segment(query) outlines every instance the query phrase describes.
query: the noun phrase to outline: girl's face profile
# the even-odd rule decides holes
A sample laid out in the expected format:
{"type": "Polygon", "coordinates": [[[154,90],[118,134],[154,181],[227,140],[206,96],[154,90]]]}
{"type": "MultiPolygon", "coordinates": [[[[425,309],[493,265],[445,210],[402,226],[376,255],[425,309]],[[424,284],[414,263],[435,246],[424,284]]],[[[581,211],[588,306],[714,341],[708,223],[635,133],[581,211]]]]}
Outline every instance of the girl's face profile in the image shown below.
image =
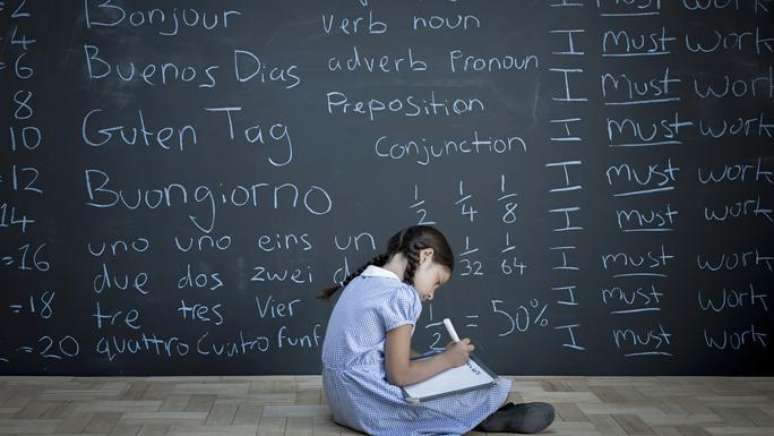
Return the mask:
{"type": "Polygon", "coordinates": [[[433,248],[420,250],[420,263],[415,273],[414,280],[414,286],[417,290],[422,301],[429,301],[433,299],[434,294],[438,287],[447,282],[450,278],[450,273],[447,267],[432,261],[433,248]]]}

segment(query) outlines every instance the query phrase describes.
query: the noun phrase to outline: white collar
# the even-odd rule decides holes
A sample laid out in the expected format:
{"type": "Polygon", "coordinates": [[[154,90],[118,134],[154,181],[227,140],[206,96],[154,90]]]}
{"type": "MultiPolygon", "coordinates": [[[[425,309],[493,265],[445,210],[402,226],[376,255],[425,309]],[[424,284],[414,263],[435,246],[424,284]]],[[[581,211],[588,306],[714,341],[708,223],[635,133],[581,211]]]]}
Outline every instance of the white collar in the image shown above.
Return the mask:
{"type": "Polygon", "coordinates": [[[371,264],[359,275],[368,276],[377,276],[391,278],[400,281],[400,278],[393,272],[389,270],[379,266],[371,264]]]}

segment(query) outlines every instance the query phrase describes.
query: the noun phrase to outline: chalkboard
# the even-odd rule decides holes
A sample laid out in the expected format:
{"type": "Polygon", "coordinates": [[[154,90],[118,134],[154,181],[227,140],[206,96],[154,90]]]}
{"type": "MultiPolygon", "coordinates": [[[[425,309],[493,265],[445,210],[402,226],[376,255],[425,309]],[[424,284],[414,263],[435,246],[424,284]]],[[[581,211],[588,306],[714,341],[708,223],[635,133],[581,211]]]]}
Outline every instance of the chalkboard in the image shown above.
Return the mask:
{"type": "Polygon", "coordinates": [[[333,303],[315,299],[320,290],[340,280],[386,248],[387,237],[409,224],[432,224],[445,233],[457,257],[453,277],[424,308],[413,339],[418,352],[441,348],[449,341],[440,320],[448,316],[497,374],[640,375],[773,375],[771,298],[774,268],[774,3],[770,0],[534,0],[512,1],[433,0],[259,1],[60,1],[8,0],[0,2],[2,105],[0,203],[0,374],[86,375],[320,374],[320,347],[333,303]]]}

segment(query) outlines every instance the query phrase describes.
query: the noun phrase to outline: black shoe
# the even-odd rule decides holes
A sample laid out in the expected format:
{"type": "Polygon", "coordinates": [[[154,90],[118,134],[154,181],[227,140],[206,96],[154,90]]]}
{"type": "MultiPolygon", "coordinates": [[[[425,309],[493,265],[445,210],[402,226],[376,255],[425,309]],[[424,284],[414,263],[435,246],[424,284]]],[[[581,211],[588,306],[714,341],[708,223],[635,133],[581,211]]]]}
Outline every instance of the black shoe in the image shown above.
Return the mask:
{"type": "Polygon", "coordinates": [[[516,405],[512,402],[508,402],[499,408],[498,411],[505,410],[507,410],[515,406],[516,405]]]}
{"type": "Polygon", "coordinates": [[[489,416],[474,428],[476,430],[490,432],[510,432],[531,434],[540,432],[549,426],[553,421],[555,417],[554,407],[550,404],[541,402],[530,402],[517,404],[509,403],[489,416]]]}
{"type": "Polygon", "coordinates": [[[474,428],[474,430],[486,432],[503,432],[507,431],[509,420],[510,422],[510,416],[509,412],[512,408],[512,407],[505,410],[499,409],[487,417],[474,428]]]}
{"type": "Polygon", "coordinates": [[[529,434],[541,432],[549,426],[554,421],[555,415],[555,409],[551,404],[543,402],[531,402],[517,404],[507,412],[511,415],[511,420],[509,423],[508,431],[519,433],[525,433],[529,434]]]}

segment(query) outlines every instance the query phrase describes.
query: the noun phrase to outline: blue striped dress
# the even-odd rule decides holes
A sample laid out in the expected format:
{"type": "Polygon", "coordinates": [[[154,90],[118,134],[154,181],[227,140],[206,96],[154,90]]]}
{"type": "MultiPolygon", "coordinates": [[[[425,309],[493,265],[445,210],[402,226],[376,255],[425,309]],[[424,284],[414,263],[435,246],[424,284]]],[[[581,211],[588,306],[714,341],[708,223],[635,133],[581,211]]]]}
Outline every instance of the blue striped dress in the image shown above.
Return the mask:
{"type": "Polygon", "coordinates": [[[413,405],[404,400],[400,387],[391,384],[387,381],[384,362],[384,346],[386,332],[401,325],[411,324],[413,333],[422,309],[421,301],[415,287],[402,282],[392,271],[371,264],[343,289],[329,319],[322,345],[322,376],[324,392],[335,422],[372,435],[458,435],[469,431],[485,418],[500,407],[510,392],[511,380],[499,377],[497,384],[492,387],[444,397],[413,405]]]}

